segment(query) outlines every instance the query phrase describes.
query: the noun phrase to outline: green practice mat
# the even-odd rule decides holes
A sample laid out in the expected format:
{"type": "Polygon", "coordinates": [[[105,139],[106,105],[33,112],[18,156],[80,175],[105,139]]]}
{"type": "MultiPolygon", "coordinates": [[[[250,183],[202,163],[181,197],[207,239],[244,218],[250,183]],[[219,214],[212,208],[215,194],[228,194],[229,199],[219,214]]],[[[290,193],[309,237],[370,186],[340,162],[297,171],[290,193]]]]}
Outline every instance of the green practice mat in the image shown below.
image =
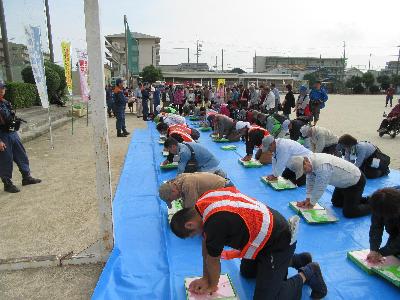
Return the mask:
{"type": "Polygon", "coordinates": [[[170,208],[168,208],[168,218],[169,222],[171,222],[172,216],[177,212],[183,209],[183,201],[180,199],[176,200],[175,200],[171,202],[172,207],[170,208]]]}
{"type": "Polygon", "coordinates": [[[189,300],[237,300],[239,299],[228,274],[221,274],[219,280],[218,286],[218,290],[210,295],[197,295],[189,291],[189,287],[190,283],[196,279],[199,279],[200,277],[185,278],[186,299],[189,300]]]}
{"type": "Polygon", "coordinates": [[[367,256],[370,250],[366,249],[365,250],[351,251],[347,253],[347,258],[353,262],[363,270],[369,274],[375,274],[380,276],[387,280],[396,286],[400,288],[400,259],[394,256],[385,257],[383,262],[377,264],[373,264],[367,261],[367,256]]]}
{"type": "Polygon", "coordinates": [[[223,150],[228,150],[226,151],[232,150],[236,150],[237,148],[237,146],[233,145],[227,145],[225,146],[224,146],[219,147],[223,150]]]}
{"type": "Polygon", "coordinates": [[[267,178],[267,176],[262,176],[264,177],[261,177],[262,182],[270,186],[275,190],[280,191],[286,190],[293,189],[297,188],[297,185],[296,185],[289,180],[286,179],[282,177],[278,177],[278,179],[274,181],[269,181],[267,178]]]}
{"type": "Polygon", "coordinates": [[[203,132],[211,131],[213,129],[210,127],[200,127],[199,130],[203,132]]]}
{"type": "Polygon", "coordinates": [[[242,159],[238,159],[238,162],[246,168],[258,168],[263,166],[259,161],[252,158],[250,161],[243,161],[242,159]]]}
{"type": "Polygon", "coordinates": [[[215,138],[213,138],[213,141],[219,143],[223,143],[230,142],[229,139],[223,138],[219,139],[215,138]]]}
{"type": "Polygon", "coordinates": [[[338,220],[335,216],[331,214],[324,208],[317,203],[314,207],[313,209],[305,209],[297,207],[296,202],[290,202],[289,205],[292,209],[304,218],[307,223],[312,224],[317,224],[330,223],[337,222],[338,220]]]}
{"type": "Polygon", "coordinates": [[[172,162],[174,163],[171,163],[164,165],[161,164],[160,167],[162,170],[173,169],[177,168],[178,167],[178,163],[176,162],[172,162]]]}

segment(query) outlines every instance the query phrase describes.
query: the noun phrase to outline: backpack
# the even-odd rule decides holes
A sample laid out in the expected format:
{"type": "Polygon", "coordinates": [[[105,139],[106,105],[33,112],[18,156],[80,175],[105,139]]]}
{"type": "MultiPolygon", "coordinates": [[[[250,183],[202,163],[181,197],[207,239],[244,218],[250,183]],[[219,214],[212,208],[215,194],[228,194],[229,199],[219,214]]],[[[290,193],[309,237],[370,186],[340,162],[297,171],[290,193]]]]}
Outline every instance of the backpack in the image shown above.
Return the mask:
{"type": "Polygon", "coordinates": [[[184,145],[188,147],[191,152],[191,157],[187,163],[185,168],[184,173],[193,173],[197,171],[198,169],[198,164],[196,159],[195,158],[195,153],[193,149],[189,144],[185,143],[183,143],[184,145]]]}

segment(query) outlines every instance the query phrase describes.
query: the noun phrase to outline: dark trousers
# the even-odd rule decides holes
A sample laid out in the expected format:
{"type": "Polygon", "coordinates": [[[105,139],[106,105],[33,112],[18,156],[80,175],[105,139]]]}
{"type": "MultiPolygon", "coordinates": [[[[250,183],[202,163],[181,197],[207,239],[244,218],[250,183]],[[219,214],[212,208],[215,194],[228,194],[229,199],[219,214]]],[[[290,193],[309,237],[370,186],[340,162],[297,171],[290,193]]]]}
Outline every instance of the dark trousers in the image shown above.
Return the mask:
{"type": "Polygon", "coordinates": [[[311,103],[310,106],[311,111],[312,115],[313,121],[316,122],[319,120],[320,114],[320,104],[318,103],[311,103]]]}
{"type": "Polygon", "coordinates": [[[175,106],[178,110],[179,111],[179,115],[182,115],[183,111],[184,104],[175,104],[175,106]]]}
{"type": "Polygon", "coordinates": [[[335,188],[331,199],[333,206],[338,207],[343,207],[343,215],[348,218],[352,218],[364,216],[370,214],[371,210],[369,204],[363,203],[365,199],[362,196],[366,182],[365,175],[361,174],[359,181],[354,185],[346,188],[335,188]]]}
{"type": "Polygon", "coordinates": [[[142,98],[142,108],[143,120],[147,121],[148,113],[149,115],[148,99],[146,99],[142,98]]]}
{"type": "Polygon", "coordinates": [[[116,128],[118,132],[120,132],[126,130],[125,119],[125,107],[122,109],[117,109],[115,113],[116,113],[116,128]]]}
{"type": "Polygon", "coordinates": [[[156,110],[157,106],[161,105],[160,104],[160,100],[154,100],[153,107],[154,105],[154,111],[153,109],[155,117],[157,114],[158,116],[158,111],[156,110]]]}
{"type": "Polygon", "coordinates": [[[30,174],[29,161],[24,147],[17,133],[18,132],[10,132],[6,133],[4,132],[0,132],[0,140],[4,142],[6,146],[6,149],[0,153],[0,178],[6,178],[11,179],[13,170],[13,162],[15,162],[23,176],[30,174]]]}
{"type": "Polygon", "coordinates": [[[241,275],[247,278],[256,278],[256,284],[253,299],[256,300],[274,300],[278,299],[287,300],[294,300],[301,299],[303,283],[302,277],[298,274],[288,279],[287,280],[288,269],[295,251],[296,246],[294,244],[281,251],[270,253],[261,256],[257,256],[255,260],[242,259],[240,267],[241,275]]]}
{"type": "Polygon", "coordinates": [[[391,96],[387,95],[386,98],[386,107],[390,101],[390,105],[392,108],[392,104],[393,96],[391,96]]]}
{"type": "Polygon", "coordinates": [[[290,181],[298,186],[304,186],[306,183],[306,176],[304,173],[300,178],[296,179],[296,177],[295,173],[291,170],[287,168],[286,168],[282,174],[282,177],[290,181]]]}

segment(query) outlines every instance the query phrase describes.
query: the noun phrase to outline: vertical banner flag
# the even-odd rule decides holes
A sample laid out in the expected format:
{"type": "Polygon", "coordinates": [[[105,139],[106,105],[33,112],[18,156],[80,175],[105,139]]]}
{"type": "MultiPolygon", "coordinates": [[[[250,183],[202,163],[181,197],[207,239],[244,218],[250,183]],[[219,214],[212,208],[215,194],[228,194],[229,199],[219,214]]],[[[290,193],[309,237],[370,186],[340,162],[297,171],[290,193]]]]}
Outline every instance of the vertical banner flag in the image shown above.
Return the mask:
{"type": "Polygon", "coordinates": [[[77,52],[78,56],[79,72],[80,83],[81,95],[84,102],[87,102],[89,99],[89,95],[90,91],[88,83],[88,61],[87,52],[78,50],[77,52]]]}
{"type": "Polygon", "coordinates": [[[25,32],[27,39],[27,46],[30,60],[33,74],[36,84],[38,92],[41,102],[43,108],[49,108],[49,104],[44,66],[43,54],[42,53],[41,36],[40,27],[26,26],[25,28],[25,32]]]}
{"type": "Polygon", "coordinates": [[[128,68],[132,75],[139,75],[139,52],[137,39],[133,38],[131,31],[130,31],[128,23],[126,23],[126,29],[127,45],[128,49],[127,53],[128,57],[128,68]]]}
{"type": "Polygon", "coordinates": [[[63,60],[65,72],[66,82],[68,91],[71,96],[72,94],[72,87],[71,60],[71,56],[70,49],[71,43],[69,42],[62,41],[61,43],[63,60]]]}

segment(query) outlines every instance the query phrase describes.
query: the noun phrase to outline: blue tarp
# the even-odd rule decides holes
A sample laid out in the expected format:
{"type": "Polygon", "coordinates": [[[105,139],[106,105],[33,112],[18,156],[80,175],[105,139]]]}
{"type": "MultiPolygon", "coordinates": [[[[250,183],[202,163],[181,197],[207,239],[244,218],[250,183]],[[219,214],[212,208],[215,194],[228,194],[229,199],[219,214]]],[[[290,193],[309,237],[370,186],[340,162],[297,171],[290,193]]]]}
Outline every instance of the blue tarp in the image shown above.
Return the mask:
{"type": "MultiPolygon", "coordinates": [[[[158,144],[159,136],[153,123],[146,130],[135,130],[125,161],[113,204],[115,246],[98,282],[92,299],[166,299],[182,300],[186,298],[183,282],[185,277],[202,275],[201,242],[199,238],[184,240],[179,239],[170,232],[167,219],[167,207],[158,197],[158,187],[163,181],[176,177],[176,171],[161,171],[159,165],[164,159],[161,154],[162,146],[158,144]]],[[[400,290],[381,278],[366,274],[352,263],[346,259],[346,253],[351,250],[369,248],[368,236],[370,221],[369,217],[350,219],[344,218],[340,209],[333,208],[330,202],[332,188],[328,188],[322,199],[321,204],[330,209],[340,218],[337,224],[309,225],[302,220],[298,237],[297,252],[308,251],[312,253],[315,261],[320,263],[329,291],[326,299],[400,299],[400,290]]],[[[201,142],[220,158],[222,166],[239,190],[257,199],[278,210],[287,218],[294,214],[288,206],[289,201],[302,200],[306,197],[304,188],[281,192],[274,191],[260,181],[260,176],[271,174],[271,166],[254,169],[244,169],[236,160],[245,154],[245,145],[241,142],[233,143],[239,147],[237,151],[225,151],[219,148],[224,144],[212,142],[207,133],[202,133],[201,142]]],[[[239,273],[239,260],[222,262],[222,271],[230,275],[241,300],[253,299],[254,281],[242,278],[239,273]]],[[[400,181],[400,172],[392,171],[388,177],[368,181],[365,194],[369,194],[381,187],[398,185],[400,181]]],[[[302,299],[309,299],[310,289],[304,285],[302,299]]],[[[295,274],[295,270],[290,270],[290,275],[295,274]]]]}

